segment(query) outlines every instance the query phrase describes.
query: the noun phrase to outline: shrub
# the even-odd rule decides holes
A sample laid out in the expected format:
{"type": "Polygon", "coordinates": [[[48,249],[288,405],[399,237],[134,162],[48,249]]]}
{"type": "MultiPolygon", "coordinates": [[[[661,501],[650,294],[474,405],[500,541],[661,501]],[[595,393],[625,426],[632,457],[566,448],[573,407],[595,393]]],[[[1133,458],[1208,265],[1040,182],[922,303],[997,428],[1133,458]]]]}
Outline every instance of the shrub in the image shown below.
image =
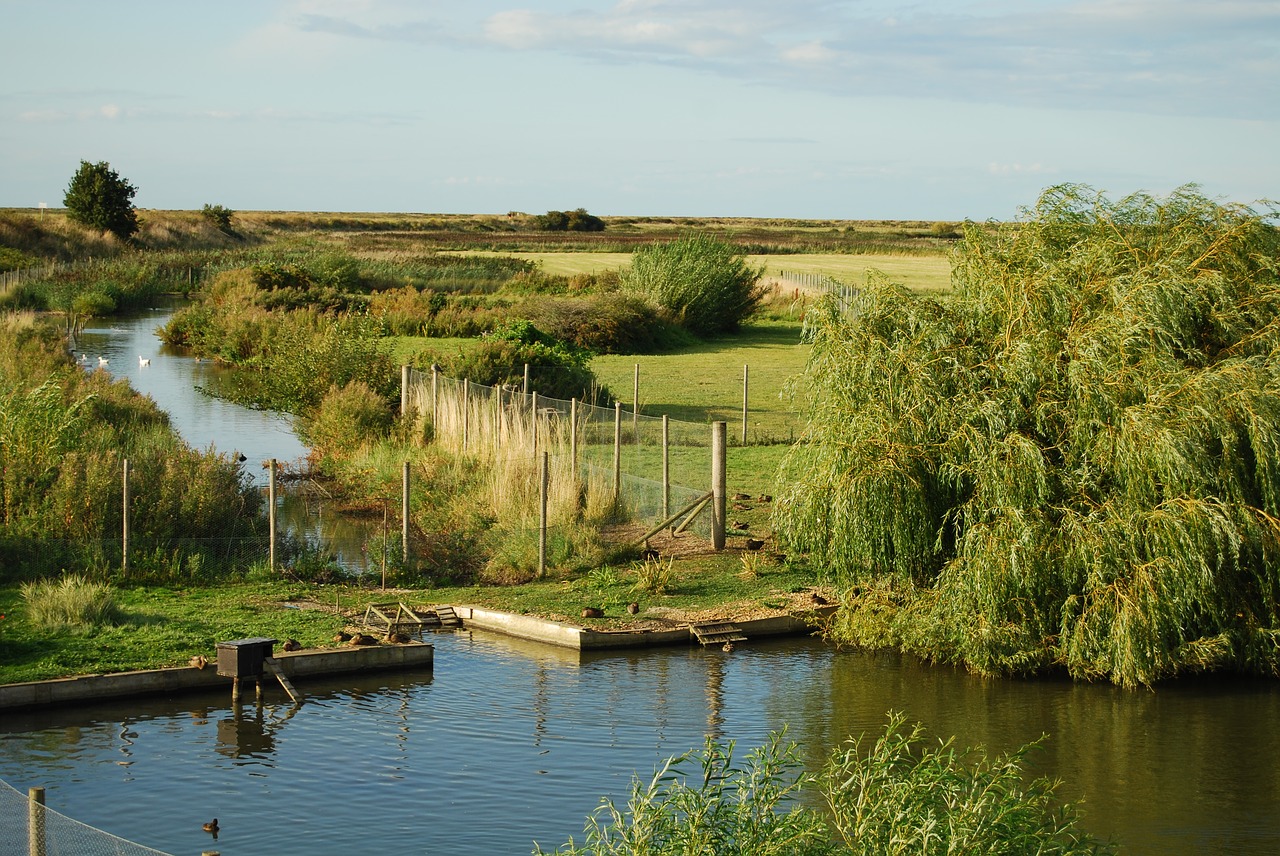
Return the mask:
{"type": "Polygon", "coordinates": [[[606,226],[603,220],[588,213],[583,207],[569,212],[552,210],[543,215],[535,216],[534,221],[537,228],[544,231],[560,231],[599,232],[604,231],[606,226]]]}
{"type": "Polygon", "coordinates": [[[671,349],[685,343],[689,336],[660,309],[638,295],[618,293],[592,295],[571,299],[545,298],[533,304],[528,311],[532,320],[550,334],[583,349],[602,354],[625,354],[648,353],[671,349]]]}
{"type": "Polygon", "coordinates": [[[631,265],[623,274],[623,288],[646,297],[663,308],[695,335],[707,335],[734,331],[753,314],[766,292],[759,282],[763,269],[752,269],[733,246],[709,236],[692,235],[664,244],[653,244],[636,252],[631,265]]]}
{"type": "Polygon", "coordinates": [[[541,331],[526,319],[505,324],[485,337],[477,348],[452,360],[446,368],[447,373],[481,384],[491,386],[523,383],[525,365],[529,365],[531,388],[540,394],[560,399],[587,398],[596,387],[594,375],[587,366],[588,353],[541,331]]]}
{"type": "Polygon", "coordinates": [[[352,380],[341,388],[332,387],[311,416],[299,420],[298,429],[301,437],[320,457],[349,455],[365,443],[380,440],[386,436],[392,423],[392,415],[386,400],[361,380],[352,380]]]}
{"type": "Polygon", "coordinates": [[[234,211],[221,205],[213,205],[205,203],[201,211],[201,217],[220,231],[230,233],[232,229],[232,219],[235,214],[234,211]]]}
{"type": "Polygon", "coordinates": [[[906,729],[904,716],[891,713],[885,733],[868,748],[861,737],[831,752],[819,776],[805,775],[798,746],[775,732],[739,766],[733,763],[734,742],[723,745],[708,736],[704,749],[669,759],[647,783],[635,777],[625,810],[606,799],[587,822],[582,847],[571,841],[555,852],[564,856],[655,856],[698,853],[783,856],[920,854],[926,856],[961,853],[984,854],[1108,854],[1115,849],[1079,830],[1080,812],[1071,804],[1056,806],[1055,783],[1042,779],[1022,784],[1022,761],[1031,745],[990,761],[982,748],[957,750],[950,740],[926,747],[920,725],[906,729]]]}
{"type": "Polygon", "coordinates": [[[79,169],[70,182],[64,197],[64,204],[70,219],[81,224],[110,232],[122,239],[129,239],[138,229],[138,221],[132,202],[137,190],[128,181],[124,179],[104,161],[93,164],[81,160],[79,169]]]}

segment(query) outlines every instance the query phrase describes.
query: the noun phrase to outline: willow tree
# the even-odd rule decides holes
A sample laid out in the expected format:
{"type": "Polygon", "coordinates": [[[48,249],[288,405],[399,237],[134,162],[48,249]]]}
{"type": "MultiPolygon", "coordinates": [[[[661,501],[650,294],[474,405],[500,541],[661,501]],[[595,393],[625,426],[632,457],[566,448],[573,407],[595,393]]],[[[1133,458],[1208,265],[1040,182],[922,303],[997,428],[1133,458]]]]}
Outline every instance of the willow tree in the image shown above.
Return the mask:
{"type": "Polygon", "coordinates": [[[1027,673],[1062,667],[1075,677],[1139,686],[1187,671],[1217,669],[1280,674],[1280,243],[1275,212],[1215,203],[1188,187],[1160,200],[1142,193],[1113,202],[1083,186],[1052,187],[1016,224],[970,226],[953,259],[953,294],[946,302],[920,297],[882,280],[870,282],[856,311],[843,315],[830,303],[809,316],[812,356],[800,383],[811,408],[807,433],[787,459],[775,526],[791,550],[805,551],[844,592],[833,632],[850,643],[898,647],[987,674],[1027,673]]]}

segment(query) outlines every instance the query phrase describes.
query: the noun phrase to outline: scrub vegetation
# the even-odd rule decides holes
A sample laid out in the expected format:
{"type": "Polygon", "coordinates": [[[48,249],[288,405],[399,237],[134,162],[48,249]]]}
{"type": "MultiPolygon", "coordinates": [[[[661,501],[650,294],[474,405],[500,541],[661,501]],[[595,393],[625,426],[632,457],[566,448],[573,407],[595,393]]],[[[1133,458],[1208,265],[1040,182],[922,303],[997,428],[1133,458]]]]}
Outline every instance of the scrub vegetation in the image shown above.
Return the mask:
{"type": "Polygon", "coordinates": [[[991,758],[982,747],[958,748],[951,741],[929,742],[921,725],[908,725],[903,714],[890,713],[885,731],[873,741],[864,734],[833,750],[817,775],[804,772],[798,746],[776,733],[736,764],[734,742],[723,744],[709,738],[703,749],[669,759],[649,780],[634,779],[627,804],[621,808],[607,798],[587,822],[581,845],[571,840],[556,851],[535,850],[543,856],[649,856],[715,853],[749,856],[815,856],[903,854],[1105,854],[1116,850],[1082,831],[1080,810],[1055,798],[1056,783],[1045,779],[1023,781],[1023,760],[1035,743],[1009,755],[991,758]]]}

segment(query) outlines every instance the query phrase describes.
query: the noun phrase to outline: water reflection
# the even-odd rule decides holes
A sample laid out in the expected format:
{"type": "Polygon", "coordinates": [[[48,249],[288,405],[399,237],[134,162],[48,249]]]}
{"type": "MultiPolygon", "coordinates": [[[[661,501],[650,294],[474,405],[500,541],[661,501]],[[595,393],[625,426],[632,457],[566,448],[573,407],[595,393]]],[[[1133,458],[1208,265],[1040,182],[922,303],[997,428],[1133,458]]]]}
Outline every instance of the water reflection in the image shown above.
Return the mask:
{"type": "Polygon", "coordinates": [[[219,816],[227,852],[315,853],[318,841],[304,831],[318,824],[327,830],[321,851],[422,848],[421,842],[448,840],[454,853],[528,853],[534,840],[551,847],[580,832],[584,818],[605,794],[624,801],[633,772],[646,778],[666,757],[700,747],[707,733],[738,741],[742,753],[784,726],[803,745],[807,766],[816,772],[830,748],[855,735],[882,731],[888,710],[901,710],[935,734],[1003,753],[1048,733],[1050,738],[1030,758],[1033,773],[1064,779],[1063,797],[1085,801],[1087,830],[1122,840],[1128,853],[1280,852],[1280,691],[1273,682],[1231,681],[1194,682],[1140,693],[1054,681],[989,681],[895,656],[835,651],[813,640],[744,643],[733,654],[698,648],[582,653],[477,632],[438,635],[435,673],[358,675],[298,682],[308,701],[296,708],[278,691],[233,711],[227,691],[0,718],[0,776],[16,787],[46,786],[52,806],[79,819],[168,852],[197,852],[200,822],[219,816]],[[175,827],[169,820],[186,812],[193,816],[175,827]]]}

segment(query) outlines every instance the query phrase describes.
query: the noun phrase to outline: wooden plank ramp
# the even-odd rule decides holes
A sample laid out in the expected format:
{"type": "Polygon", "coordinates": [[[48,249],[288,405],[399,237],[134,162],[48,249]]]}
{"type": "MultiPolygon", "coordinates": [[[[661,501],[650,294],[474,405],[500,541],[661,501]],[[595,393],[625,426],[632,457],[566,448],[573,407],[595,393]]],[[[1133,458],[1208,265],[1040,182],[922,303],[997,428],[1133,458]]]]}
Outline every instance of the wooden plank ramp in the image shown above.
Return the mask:
{"type": "Polygon", "coordinates": [[[301,703],[302,697],[282,670],[278,660],[273,657],[266,657],[263,662],[267,669],[276,676],[280,683],[295,703],[301,703]]]}
{"type": "Polygon", "coordinates": [[[729,622],[706,622],[704,623],[690,625],[690,630],[702,646],[715,645],[720,645],[727,642],[747,641],[747,638],[739,627],[729,622]]]}
{"type": "Polygon", "coordinates": [[[441,627],[462,627],[462,622],[452,606],[448,605],[436,606],[433,611],[441,627]]]}

